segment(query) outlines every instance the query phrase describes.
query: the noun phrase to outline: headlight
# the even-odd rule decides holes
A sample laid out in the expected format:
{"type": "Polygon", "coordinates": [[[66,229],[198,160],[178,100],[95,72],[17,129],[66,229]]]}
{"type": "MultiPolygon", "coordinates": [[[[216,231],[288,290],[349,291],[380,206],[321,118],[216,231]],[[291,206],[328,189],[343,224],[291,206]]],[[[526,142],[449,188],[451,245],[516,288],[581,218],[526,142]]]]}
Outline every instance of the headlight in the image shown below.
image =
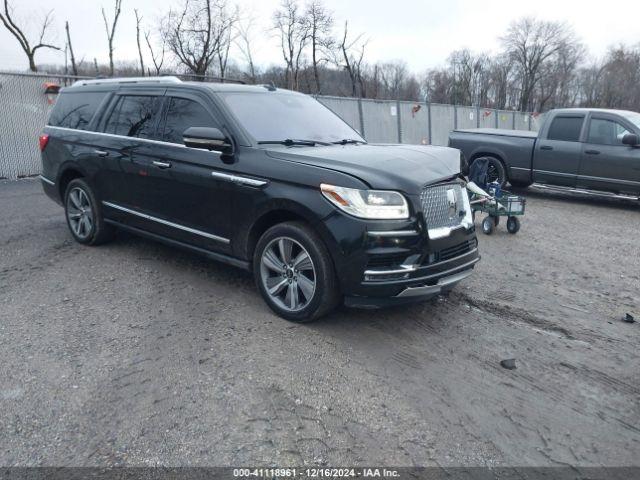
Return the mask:
{"type": "Polygon", "coordinates": [[[392,191],[368,190],[362,190],[335,186],[324,184],[320,186],[323,195],[332,203],[345,212],[354,216],[367,219],[404,219],[409,218],[409,210],[407,202],[404,196],[398,192],[392,191]]]}

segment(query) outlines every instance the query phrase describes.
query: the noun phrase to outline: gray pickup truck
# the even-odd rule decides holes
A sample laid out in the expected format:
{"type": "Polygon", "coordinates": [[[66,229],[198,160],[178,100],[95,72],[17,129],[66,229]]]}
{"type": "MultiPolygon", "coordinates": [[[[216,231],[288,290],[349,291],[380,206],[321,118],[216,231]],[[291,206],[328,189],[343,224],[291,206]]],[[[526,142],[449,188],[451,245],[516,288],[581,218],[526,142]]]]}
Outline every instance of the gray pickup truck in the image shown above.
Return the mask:
{"type": "Polygon", "coordinates": [[[573,189],[591,193],[603,193],[640,198],[640,113],[628,111],[578,108],[553,110],[547,113],[544,123],[539,132],[486,129],[454,130],[449,136],[449,146],[460,149],[470,163],[481,157],[487,157],[489,161],[488,173],[490,181],[508,182],[517,187],[526,187],[533,183],[565,189],[573,189]]]}

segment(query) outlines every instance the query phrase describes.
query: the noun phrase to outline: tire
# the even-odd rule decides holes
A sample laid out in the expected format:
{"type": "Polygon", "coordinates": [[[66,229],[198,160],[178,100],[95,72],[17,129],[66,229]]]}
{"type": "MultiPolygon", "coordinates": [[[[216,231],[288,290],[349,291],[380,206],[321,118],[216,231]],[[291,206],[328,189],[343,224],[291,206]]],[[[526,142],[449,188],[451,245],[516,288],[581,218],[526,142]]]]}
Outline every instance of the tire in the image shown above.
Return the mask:
{"type": "Polygon", "coordinates": [[[273,226],[264,233],[258,242],[253,257],[253,269],[255,282],[264,300],[275,313],[287,320],[301,323],[313,321],[328,313],[336,307],[341,297],[332,260],[327,249],[322,240],[310,227],[300,222],[287,222],[273,226]]]}
{"type": "Polygon", "coordinates": [[[493,232],[495,227],[495,223],[492,216],[488,216],[483,219],[482,224],[482,229],[483,233],[487,235],[491,235],[493,232]]]}
{"type": "Polygon", "coordinates": [[[532,185],[533,182],[529,181],[508,180],[512,187],[525,189],[532,185]]]}
{"type": "Polygon", "coordinates": [[[488,160],[487,177],[487,183],[491,183],[494,181],[499,181],[501,188],[503,188],[507,181],[506,169],[502,161],[495,157],[487,156],[485,157],[480,157],[488,160]]]}
{"type": "Polygon", "coordinates": [[[507,220],[507,229],[510,234],[516,234],[520,229],[521,224],[518,218],[513,216],[509,216],[507,220]]]}
{"type": "Polygon", "coordinates": [[[112,239],[114,234],[114,228],[104,222],[101,207],[88,183],[83,178],[78,178],[70,181],[65,191],[64,200],[65,215],[69,229],[75,241],[82,244],[94,246],[102,244],[112,239]]]}

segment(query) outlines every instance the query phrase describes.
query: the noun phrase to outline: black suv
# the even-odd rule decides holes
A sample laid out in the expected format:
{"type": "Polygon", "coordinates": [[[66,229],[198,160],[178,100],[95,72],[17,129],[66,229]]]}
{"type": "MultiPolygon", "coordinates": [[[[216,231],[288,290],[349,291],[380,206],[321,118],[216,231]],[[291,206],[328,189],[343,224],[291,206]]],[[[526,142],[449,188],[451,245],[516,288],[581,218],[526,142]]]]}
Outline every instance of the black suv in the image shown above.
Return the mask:
{"type": "Polygon", "coordinates": [[[328,312],[343,300],[347,306],[374,307],[429,298],[448,290],[470,274],[479,257],[468,197],[460,176],[461,158],[460,151],[443,147],[400,145],[371,145],[341,119],[310,96],[266,86],[184,82],[172,77],[80,81],[62,90],[40,140],[43,166],[41,180],[46,193],[64,206],[70,231],[77,242],[94,246],[111,239],[115,228],[127,230],[252,271],[264,299],[277,314],[292,321],[309,321],[328,312]]]}

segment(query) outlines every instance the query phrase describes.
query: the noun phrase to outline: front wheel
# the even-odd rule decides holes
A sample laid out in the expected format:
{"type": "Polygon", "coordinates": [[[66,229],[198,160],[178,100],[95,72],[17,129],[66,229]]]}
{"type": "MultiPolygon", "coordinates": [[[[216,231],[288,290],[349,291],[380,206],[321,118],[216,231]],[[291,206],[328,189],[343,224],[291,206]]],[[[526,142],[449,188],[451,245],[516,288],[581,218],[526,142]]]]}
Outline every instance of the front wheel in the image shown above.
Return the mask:
{"type": "Polygon", "coordinates": [[[491,235],[493,233],[495,226],[495,222],[493,218],[494,217],[488,216],[483,219],[482,224],[482,229],[483,233],[487,235],[491,235]]]}
{"type": "Polygon", "coordinates": [[[280,316],[290,321],[299,322],[308,322],[318,318],[335,308],[340,298],[336,277],[332,261],[324,244],[317,234],[305,224],[296,222],[289,222],[276,225],[265,232],[258,242],[253,259],[254,279],[264,299],[271,309],[280,316]]]}

